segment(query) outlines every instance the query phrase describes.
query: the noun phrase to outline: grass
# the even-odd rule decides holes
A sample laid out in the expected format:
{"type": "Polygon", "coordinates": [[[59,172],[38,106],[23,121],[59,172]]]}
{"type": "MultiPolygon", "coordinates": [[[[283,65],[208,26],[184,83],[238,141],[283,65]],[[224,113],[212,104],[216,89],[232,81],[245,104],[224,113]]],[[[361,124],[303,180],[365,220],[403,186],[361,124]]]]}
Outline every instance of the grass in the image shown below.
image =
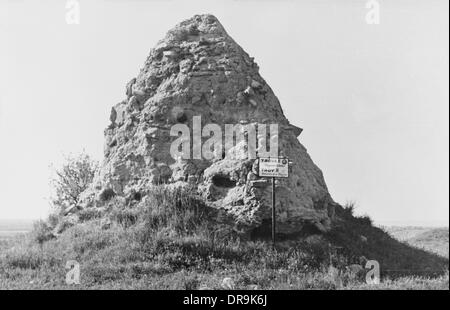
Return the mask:
{"type": "Polygon", "coordinates": [[[397,239],[401,240],[415,247],[424,249],[424,250],[435,253],[441,256],[449,257],[449,228],[438,228],[416,227],[391,227],[386,230],[397,239]]]}
{"type": "Polygon", "coordinates": [[[138,207],[130,208],[113,199],[110,204],[108,213],[103,216],[85,216],[82,223],[68,228],[57,238],[39,238],[48,232],[40,226],[31,234],[0,243],[0,289],[221,289],[222,278],[229,277],[233,279],[236,289],[347,289],[374,289],[344,270],[344,266],[353,262],[361,255],[381,261],[382,269],[401,269],[408,272],[390,274],[382,271],[383,281],[376,289],[448,289],[448,260],[397,241],[381,230],[373,227],[368,219],[354,217],[349,209],[337,210],[341,220],[337,222],[329,234],[307,238],[283,241],[275,252],[267,241],[244,241],[231,231],[222,232],[229,226],[221,227],[211,212],[194,193],[187,189],[170,189],[164,186],[153,188],[138,207]],[[81,264],[81,285],[74,287],[65,285],[65,262],[75,260],[81,264]],[[330,257],[334,265],[342,270],[339,279],[327,273],[330,257]],[[418,269],[429,271],[420,277],[413,272],[418,269]],[[110,217],[111,225],[105,226],[103,222],[105,215],[110,217]],[[360,239],[363,233],[367,240],[360,239]]]}
{"type": "Polygon", "coordinates": [[[423,275],[421,276],[438,276],[443,274],[449,267],[447,258],[410,245],[408,243],[397,240],[384,230],[373,226],[367,217],[354,217],[350,209],[338,208],[337,213],[341,219],[334,224],[333,228],[327,235],[328,239],[335,245],[342,247],[341,254],[354,259],[361,256],[376,260],[380,263],[381,270],[383,275],[391,277],[423,275]]]}

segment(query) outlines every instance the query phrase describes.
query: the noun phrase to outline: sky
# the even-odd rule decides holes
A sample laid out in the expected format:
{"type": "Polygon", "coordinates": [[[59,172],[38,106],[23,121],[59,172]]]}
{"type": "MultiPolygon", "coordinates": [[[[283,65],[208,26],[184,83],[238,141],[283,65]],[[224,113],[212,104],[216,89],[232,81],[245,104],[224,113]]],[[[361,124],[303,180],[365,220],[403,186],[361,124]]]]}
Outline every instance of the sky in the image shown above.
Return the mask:
{"type": "Polygon", "coordinates": [[[379,225],[407,225],[448,226],[449,218],[449,71],[449,21],[447,0],[379,0],[379,24],[367,24],[367,0],[315,1],[273,0],[184,1],[168,0],[79,0],[80,24],[66,24],[66,0],[0,0],[0,219],[26,218],[31,219],[44,218],[50,210],[49,201],[52,169],[62,164],[65,154],[85,151],[101,161],[103,154],[103,130],[108,125],[110,108],[125,98],[125,84],[138,73],[150,50],[175,24],[196,14],[211,13],[219,19],[229,33],[259,64],[261,74],[275,92],[290,122],[304,129],[299,139],[322,170],[332,197],[339,203],[355,202],[357,214],[369,215],[379,225]]]}

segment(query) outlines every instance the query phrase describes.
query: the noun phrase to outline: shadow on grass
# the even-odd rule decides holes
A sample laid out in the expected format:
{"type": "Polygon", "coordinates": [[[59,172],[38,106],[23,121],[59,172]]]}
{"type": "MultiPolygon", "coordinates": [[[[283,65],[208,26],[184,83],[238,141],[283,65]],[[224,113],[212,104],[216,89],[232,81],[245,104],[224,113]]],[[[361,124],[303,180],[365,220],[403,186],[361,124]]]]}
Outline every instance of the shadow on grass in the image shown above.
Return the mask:
{"type": "Polygon", "coordinates": [[[445,274],[449,268],[449,260],[436,254],[419,249],[397,240],[381,229],[373,226],[369,218],[365,217],[355,217],[346,209],[339,206],[336,213],[339,218],[333,225],[331,231],[326,234],[325,238],[337,248],[337,252],[356,261],[359,257],[363,256],[370,260],[375,260],[379,262],[382,276],[393,278],[401,276],[409,276],[414,275],[428,277],[435,277],[445,274]]]}

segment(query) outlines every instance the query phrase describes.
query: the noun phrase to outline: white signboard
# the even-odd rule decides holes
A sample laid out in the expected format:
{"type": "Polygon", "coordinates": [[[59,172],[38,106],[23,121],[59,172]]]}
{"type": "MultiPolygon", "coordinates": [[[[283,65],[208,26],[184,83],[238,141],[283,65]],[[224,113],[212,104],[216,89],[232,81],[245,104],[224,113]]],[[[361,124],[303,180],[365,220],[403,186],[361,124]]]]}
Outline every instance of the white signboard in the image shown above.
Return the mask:
{"type": "Polygon", "coordinates": [[[259,158],[259,177],[272,177],[287,178],[289,170],[289,160],[286,158],[259,158]]]}

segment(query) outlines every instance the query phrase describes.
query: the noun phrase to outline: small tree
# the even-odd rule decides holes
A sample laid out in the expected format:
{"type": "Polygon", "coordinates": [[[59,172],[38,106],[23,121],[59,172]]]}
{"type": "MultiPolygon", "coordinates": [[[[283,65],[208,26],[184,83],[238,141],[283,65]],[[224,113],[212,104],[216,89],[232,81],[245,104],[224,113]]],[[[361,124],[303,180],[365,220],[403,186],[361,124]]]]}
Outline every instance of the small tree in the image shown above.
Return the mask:
{"type": "Polygon", "coordinates": [[[92,182],[95,173],[98,168],[98,162],[94,160],[88,155],[83,152],[79,155],[75,156],[71,155],[66,157],[66,161],[61,168],[55,171],[55,177],[51,180],[55,190],[55,195],[52,199],[53,205],[59,210],[64,210],[73,205],[78,205],[80,198],[80,194],[87,189],[92,182]]]}

